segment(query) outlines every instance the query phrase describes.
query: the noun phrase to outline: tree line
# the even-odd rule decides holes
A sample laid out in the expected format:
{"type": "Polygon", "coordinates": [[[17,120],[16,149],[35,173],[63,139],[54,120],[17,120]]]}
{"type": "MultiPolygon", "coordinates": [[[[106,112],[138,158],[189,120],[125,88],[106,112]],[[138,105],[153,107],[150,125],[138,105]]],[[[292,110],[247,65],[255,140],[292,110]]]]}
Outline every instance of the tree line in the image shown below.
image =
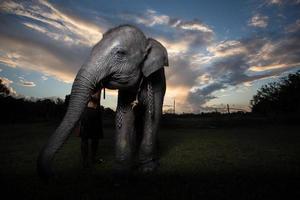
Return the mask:
{"type": "Polygon", "coordinates": [[[250,102],[252,108],[252,112],[267,115],[296,115],[300,114],[300,70],[295,73],[292,73],[287,76],[282,78],[278,81],[272,82],[262,86],[253,97],[253,98],[250,102]]]}
{"type": "MultiPolygon", "coordinates": [[[[0,123],[5,123],[28,122],[49,121],[53,120],[54,121],[59,121],[62,119],[66,112],[70,97],[70,95],[66,95],[64,100],[60,98],[47,98],[39,99],[27,98],[19,96],[12,94],[10,89],[5,85],[1,79],[0,80],[0,123]]],[[[115,113],[112,109],[101,107],[105,114],[102,116],[110,118],[114,117],[115,113]]]]}

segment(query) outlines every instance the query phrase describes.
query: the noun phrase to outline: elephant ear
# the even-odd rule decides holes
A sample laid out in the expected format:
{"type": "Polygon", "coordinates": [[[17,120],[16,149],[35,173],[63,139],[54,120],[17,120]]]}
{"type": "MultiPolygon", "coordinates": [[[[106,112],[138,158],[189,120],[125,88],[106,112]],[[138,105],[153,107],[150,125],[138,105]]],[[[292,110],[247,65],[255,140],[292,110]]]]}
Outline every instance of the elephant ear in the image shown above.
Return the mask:
{"type": "Polygon", "coordinates": [[[148,48],[147,46],[148,53],[146,58],[143,64],[142,68],[142,72],[145,77],[147,77],[151,75],[151,74],[164,67],[169,65],[168,62],[168,54],[166,49],[162,44],[155,40],[151,38],[149,38],[148,41],[148,48]]]}

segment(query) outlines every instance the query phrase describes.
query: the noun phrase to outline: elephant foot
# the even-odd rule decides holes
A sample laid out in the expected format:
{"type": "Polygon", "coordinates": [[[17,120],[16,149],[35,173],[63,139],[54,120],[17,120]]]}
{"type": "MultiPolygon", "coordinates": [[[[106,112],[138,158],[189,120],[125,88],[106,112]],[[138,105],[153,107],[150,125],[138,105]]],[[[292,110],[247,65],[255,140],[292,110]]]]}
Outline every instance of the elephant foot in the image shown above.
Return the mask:
{"type": "Polygon", "coordinates": [[[87,159],[82,161],[82,165],[83,169],[89,169],[90,168],[90,164],[88,160],[87,159]]]}
{"type": "Polygon", "coordinates": [[[148,174],[153,172],[157,170],[159,166],[159,162],[157,161],[149,161],[151,162],[142,163],[140,167],[140,172],[145,173],[143,174],[148,174]]]}
{"type": "Polygon", "coordinates": [[[132,173],[132,168],[131,163],[127,162],[116,162],[113,167],[114,178],[115,177],[117,179],[128,179],[126,178],[130,177],[131,171],[132,173]]]}
{"type": "Polygon", "coordinates": [[[130,170],[128,169],[115,168],[113,174],[113,186],[116,187],[121,187],[125,185],[128,185],[130,179],[132,175],[130,170]]]}
{"type": "Polygon", "coordinates": [[[100,158],[94,158],[96,157],[92,158],[92,161],[91,161],[93,165],[100,164],[104,162],[104,159],[100,158]]]}

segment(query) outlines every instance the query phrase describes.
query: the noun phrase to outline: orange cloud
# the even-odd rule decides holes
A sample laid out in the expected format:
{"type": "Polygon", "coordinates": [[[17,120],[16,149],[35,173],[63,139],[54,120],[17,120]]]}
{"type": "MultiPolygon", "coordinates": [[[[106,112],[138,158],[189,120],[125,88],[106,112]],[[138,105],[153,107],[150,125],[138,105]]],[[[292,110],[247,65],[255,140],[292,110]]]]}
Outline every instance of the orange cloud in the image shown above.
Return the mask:
{"type": "Polygon", "coordinates": [[[43,74],[52,76],[59,80],[68,83],[72,83],[75,75],[75,71],[70,71],[70,65],[72,68],[72,64],[60,59],[48,50],[37,45],[27,42],[23,40],[13,39],[8,37],[2,36],[0,39],[1,46],[0,47],[0,62],[10,67],[20,68],[24,69],[37,71],[43,73],[43,74]]]}
{"type": "Polygon", "coordinates": [[[45,33],[45,34],[53,39],[57,40],[61,40],[67,43],[72,43],[89,46],[92,46],[98,42],[102,37],[103,30],[100,27],[76,17],[68,15],[64,13],[59,10],[52,4],[45,0],[39,0],[39,4],[33,4],[29,6],[25,7],[22,2],[12,1],[6,1],[2,2],[0,9],[5,12],[10,13],[21,16],[24,16],[38,22],[42,22],[47,24],[53,29],[46,29],[46,28],[34,23],[22,23],[27,27],[39,32],[45,33]],[[76,39],[71,37],[72,34],[76,36],[76,39]]]}
{"type": "Polygon", "coordinates": [[[227,57],[235,55],[243,54],[247,53],[247,49],[240,41],[234,40],[230,40],[226,41],[222,41],[219,43],[215,45],[212,45],[207,48],[208,51],[213,54],[213,58],[227,57]]]}
{"type": "Polygon", "coordinates": [[[256,72],[261,72],[269,70],[284,68],[291,67],[295,67],[300,66],[300,63],[286,63],[282,64],[274,64],[263,66],[252,66],[248,69],[251,71],[256,72]]]}

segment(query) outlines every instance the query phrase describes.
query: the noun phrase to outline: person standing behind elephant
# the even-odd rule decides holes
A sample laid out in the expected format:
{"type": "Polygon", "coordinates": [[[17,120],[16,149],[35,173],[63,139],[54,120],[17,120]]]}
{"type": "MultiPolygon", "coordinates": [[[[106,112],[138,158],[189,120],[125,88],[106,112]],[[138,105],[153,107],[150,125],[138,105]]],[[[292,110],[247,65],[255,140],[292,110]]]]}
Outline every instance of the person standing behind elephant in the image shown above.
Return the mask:
{"type": "Polygon", "coordinates": [[[103,138],[102,117],[102,114],[100,104],[100,91],[92,95],[90,100],[87,105],[81,117],[80,124],[80,132],[79,136],[81,137],[81,147],[82,163],[84,168],[90,167],[90,163],[94,164],[98,161],[96,157],[100,138],[103,138]],[[89,152],[90,154],[90,160],[89,157],[89,152]],[[89,143],[89,139],[90,141],[90,146],[89,143]]]}

